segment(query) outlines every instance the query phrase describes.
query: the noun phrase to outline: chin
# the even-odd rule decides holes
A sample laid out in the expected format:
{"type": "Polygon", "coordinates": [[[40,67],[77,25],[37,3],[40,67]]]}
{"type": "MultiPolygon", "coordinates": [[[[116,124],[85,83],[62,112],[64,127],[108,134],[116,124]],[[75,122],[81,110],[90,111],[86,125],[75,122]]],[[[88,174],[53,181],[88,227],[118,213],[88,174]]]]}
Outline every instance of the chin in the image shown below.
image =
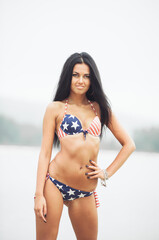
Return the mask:
{"type": "Polygon", "coordinates": [[[79,90],[77,91],[72,91],[73,93],[78,94],[83,94],[81,95],[86,94],[87,91],[83,90],[84,91],[79,90]]]}

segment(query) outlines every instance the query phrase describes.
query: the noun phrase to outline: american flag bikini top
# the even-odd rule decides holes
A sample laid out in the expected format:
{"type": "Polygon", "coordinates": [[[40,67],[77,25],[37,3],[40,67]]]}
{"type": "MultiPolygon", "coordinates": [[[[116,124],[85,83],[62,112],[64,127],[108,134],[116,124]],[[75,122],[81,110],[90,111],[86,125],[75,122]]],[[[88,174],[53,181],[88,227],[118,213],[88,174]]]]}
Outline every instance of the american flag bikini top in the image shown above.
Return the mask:
{"type": "Polygon", "coordinates": [[[96,111],[93,105],[89,99],[88,102],[90,103],[91,107],[95,113],[96,116],[95,116],[90,125],[87,129],[84,130],[80,121],[76,116],[70,114],[66,114],[66,113],[68,106],[68,99],[66,99],[65,107],[65,111],[64,116],[61,122],[59,129],[57,133],[59,140],[60,140],[64,137],[68,135],[72,135],[81,133],[82,132],[84,136],[84,139],[86,139],[86,134],[90,133],[91,135],[95,136],[99,136],[101,132],[101,123],[96,111]]]}

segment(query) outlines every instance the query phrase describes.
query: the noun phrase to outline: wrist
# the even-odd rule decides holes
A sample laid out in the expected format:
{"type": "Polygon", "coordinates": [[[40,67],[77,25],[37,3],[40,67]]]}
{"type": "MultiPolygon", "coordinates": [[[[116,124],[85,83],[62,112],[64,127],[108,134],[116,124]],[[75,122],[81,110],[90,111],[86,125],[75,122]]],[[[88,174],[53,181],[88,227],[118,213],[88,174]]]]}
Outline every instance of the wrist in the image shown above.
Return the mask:
{"type": "Polygon", "coordinates": [[[43,197],[43,195],[34,195],[34,200],[38,198],[43,197]]]}
{"type": "Polygon", "coordinates": [[[101,179],[101,185],[106,187],[107,185],[106,184],[106,180],[110,179],[109,178],[108,173],[106,169],[102,169],[103,173],[103,179],[101,179]]]}
{"type": "Polygon", "coordinates": [[[36,197],[43,196],[43,193],[39,193],[37,192],[33,195],[36,197]]]}
{"type": "Polygon", "coordinates": [[[108,175],[108,179],[109,178],[113,175],[111,171],[110,170],[109,171],[107,167],[106,171],[108,175]]]}

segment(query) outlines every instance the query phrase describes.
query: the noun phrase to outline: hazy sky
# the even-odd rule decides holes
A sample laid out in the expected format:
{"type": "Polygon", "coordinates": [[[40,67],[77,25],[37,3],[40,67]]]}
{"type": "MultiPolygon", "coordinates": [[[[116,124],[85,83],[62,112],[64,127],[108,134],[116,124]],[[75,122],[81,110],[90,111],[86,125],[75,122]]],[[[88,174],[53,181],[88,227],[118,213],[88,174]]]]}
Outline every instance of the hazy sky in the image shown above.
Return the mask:
{"type": "Polygon", "coordinates": [[[97,1],[87,0],[76,1],[72,0],[62,1],[54,0],[50,1],[20,0],[18,1],[0,0],[0,7],[0,97],[13,98],[20,101],[23,100],[34,103],[47,103],[51,100],[53,91],[58,80],[62,68],[65,61],[72,53],[77,52],[86,51],[93,57],[96,62],[100,72],[105,92],[111,102],[114,111],[128,114],[136,118],[136,121],[143,118],[145,122],[159,123],[159,113],[158,109],[159,97],[159,14],[159,1],[151,0],[134,0],[130,1],[126,0],[97,1]]]}

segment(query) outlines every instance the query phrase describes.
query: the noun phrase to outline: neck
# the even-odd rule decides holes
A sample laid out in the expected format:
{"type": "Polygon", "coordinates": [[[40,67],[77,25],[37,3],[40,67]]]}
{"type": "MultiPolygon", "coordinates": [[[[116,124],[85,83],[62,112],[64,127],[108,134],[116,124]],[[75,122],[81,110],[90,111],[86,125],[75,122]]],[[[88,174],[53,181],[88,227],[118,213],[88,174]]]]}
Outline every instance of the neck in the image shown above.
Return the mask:
{"type": "Polygon", "coordinates": [[[88,103],[88,102],[87,98],[85,94],[84,95],[78,94],[79,95],[72,93],[71,92],[68,98],[69,103],[73,103],[77,105],[82,105],[83,103],[83,105],[87,103],[88,103]]]}

